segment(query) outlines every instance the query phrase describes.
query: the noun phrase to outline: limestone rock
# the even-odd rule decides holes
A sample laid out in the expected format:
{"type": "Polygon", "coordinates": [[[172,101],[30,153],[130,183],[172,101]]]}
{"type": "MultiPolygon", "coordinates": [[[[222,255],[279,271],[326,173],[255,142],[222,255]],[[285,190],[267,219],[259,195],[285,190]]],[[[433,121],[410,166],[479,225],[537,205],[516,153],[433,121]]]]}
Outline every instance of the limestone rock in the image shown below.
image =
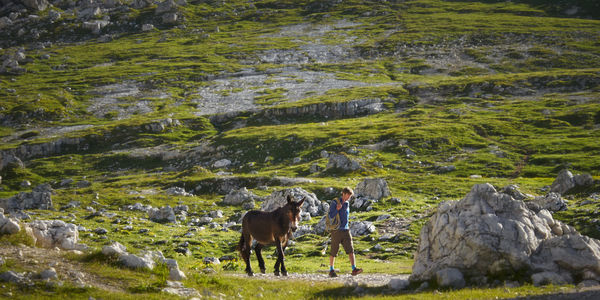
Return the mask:
{"type": "Polygon", "coordinates": [[[368,221],[365,221],[353,222],[351,220],[349,225],[352,236],[361,236],[370,234],[376,231],[376,229],[373,223],[368,221]]]}
{"type": "Polygon", "coordinates": [[[185,274],[179,268],[177,261],[174,259],[166,259],[165,262],[169,270],[169,280],[177,281],[181,281],[187,278],[185,274]]]}
{"type": "Polygon", "coordinates": [[[58,279],[58,275],[55,269],[51,267],[51,268],[46,269],[41,272],[40,273],[39,275],[42,280],[53,279],[58,279]]]}
{"type": "Polygon", "coordinates": [[[139,256],[132,254],[124,254],[120,256],[120,262],[125,266],[129,268],[136,269],[152,269],[155,267],[155,263],[153,257],[148,255],[139,256]]]}
{"type": "Polygon", "coordinates": [[[551,192],[555,192],[562,195],[566,193],[571,189],[577,186],[587,186],[593,184],[593,178],[588,174],[579,174],[574,176],[569,170],[564,169],[559,172],[557,177],[551,186],[551,192]]]}
{"type": "Polygon", "coordinates": [[[435,276],[438,286],[447,288],[448,287],[458,289],[465,287],[466,283],[464,279],[463,274],[458,269],[454,268],[446,268],[435,272],[435,276]]]}
{"type": "Polygon", "coordinates": [[[382,178],[369,178],[364,180],[358,184],[354,191],[357,198],[358,197],[365,197],[369,199],[379,200],[385,197],[389,197],[391,194],[386,180],[382,178]]]}
{"type": "Polygon", "coordinates": [[[345,172],[356,171],[362,169],[358,161],[351,159],[347,156],[343,154],[331,154],[327,165],[327,169],[332,170],[344,171],[345,172]]]}
{"type": "Polygon", "coordinates": [[[168,195],[175,196],[193,196],[193,194],[191,194],[185,191],[185,189],[180,187],[171,187],[166,190],[166,194],[168,195]]]}
{"type": "Polygon", "coordinates": [[[42,11],[46,9],[49,5],[49,4],[47,0],[22,0],[21,2],[27,7],[34,10],[35,11],[42,11]]]}
{"type": "Polygon", "coordinates": [[[157,5],[157,7],[155,10],[155,15],[160,15],[167,12],[173,12],[177,10],[177,5],[174,0],[165,0],[157,5]]]}
{"type": "Polygon", "coordinates": [[[479,184],[474,186],[463,200],[442,202],[438,207],[436,212],[422,228],[412,274],[409,280],[418,282],[436,279],[438,270],[453,268],[461,272],[468,283],[470,279],[485,277],[515,280],[515,274],[529,274],[536,283],[571,283],[575,278],[579,280],[600,280],[600,274],[600,241],[581,235],[573,228],[553,219],[551,214],[545,208],[538,211],[530,210],[524,202],[513,199],[510,195],[497,192],[491,184],[479,184]]]}
{"type": "Polygon", "coordinates": [[[174,211],[171,207],[167,205],[166,207],[163,207],[159,209],[157,208],[152,208],[148,210],[148,213],[149,219],[155,222],[162,223],[172,223],[176,221],[176,219],[174,211]]]}
{"type": "Polygon", "coordinates": [[[538,205],[541,209],[545,209],[553,212],[567,210],[567,201],[563,199],[559,193],[551,192],[544,196],[540,196],[536,197],[531,201],[538,205]]]}
{"type": "Polygon", "coordinates": [[[6,218],[3,213],[3,212],[0,207],[0,235],[3,234],[14,234],[19,232],[21,228],[20,227],[18,221],[14,220],[10,218],[6,218]]]}
{"type": "Polygon", "coordinates": [[[126,248],[126,247],[118,242],[114,242],[110,245],[107,245],[102,248],[102,253],[107,256],[119,256],[123,255],[127,253],[126,248]]]}
{"type": "Polygon", "coordinates": [[[170,12],[168,12],[162,15],[162,23],[165,24],[175,24],[177,23],[179,19],[179,15],[176,13],[170,12]]]}
{"type": "Polygon", "coordinates": [[[503,187],[500,192],[507,194],[514,198],[516,200],[524,200],[530,197],[527,195],[523,193],[519,190],[519,186],[513,184],[503,187]]]}
{"type": "Polygon", "coordinates": [[[224,197],[223,202],[224,204],[229,205],[239,205],[243,203],[253,201],[253,200],[259,198],[256,195],[246,189],[246,187],[243,187],[237,190],[232,190],[224,197]]]}
{"type": "Polygon", "coordinates": [[[296,202],[300,201],[305,198],[305,200],[302,206],[302,211],[307,213],[313,216],[324,215],[327,211],[329,207],[320,201],[314,193],[305,190],[299,187],[290,189],[286,189],[275,191],[270,195],[265,198],[261,206],[261,210],[266,211],[272,211],[287,204],[287,196],[290,195],[294,198],[296,202]]]}
{"type": "Polygon", "coordinates": [[[52,206],[52,202],[51,198],[52,192],[52,188],[47,184],[37,186],[32,192],[22,192],[10,198],[0,199],[0,207],[9,212],[22,210],[27,209],[50,209],[52,206]]]}
{"type": "Polygon", "coordinates": [[[215,162],[214,162],[212,166],[215,168],[226,168],[231,165],[232,162],[230,160],[226,159],[222,159],[215,162]]]}
{"type": "Polygon", "coordinates": [[[28,224],[32,231],[32,233],[37,245],[44,248],[51,248],[58,247],[65,250],[87,250],[87,245],[78,243],[78,230],[76,225],[70,223],[66,223],[60,220],[35,220],[28,224]]]}

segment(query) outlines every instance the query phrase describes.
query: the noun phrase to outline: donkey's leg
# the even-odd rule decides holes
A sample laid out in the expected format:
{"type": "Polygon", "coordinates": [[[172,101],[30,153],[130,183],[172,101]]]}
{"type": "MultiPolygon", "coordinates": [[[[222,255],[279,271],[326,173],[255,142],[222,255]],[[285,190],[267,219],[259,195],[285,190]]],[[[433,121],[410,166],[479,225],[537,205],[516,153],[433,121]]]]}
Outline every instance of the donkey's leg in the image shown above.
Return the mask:
{"type": "Polygon", "coordinates": [[[279,271],[277,268],[277,267],[280,263],[281,269],[281,273],[283,276],[287,276],[287,271],[285,267],[284,260],[284,249],[280,240],[278,239],[276,240],[276,244],[278,255],[278,260],[277,258],[278,263],[276,265],[276,275],[278,275],[279,271]]]}
{"type": "Polygon", "coordinates": [[[258,243],[257,244],[255,247],[255,251],[259,265],[260,270],[262,274],[265,274],[266,272],[265,264],[264,260],[262,256],[262,248],[264,247],[262,244],[258,243]]]}
{"type": "Polygon", "coordinates": [[[250,264],[250,256],[251,248],[252,238],[250,234],[242,233],[244,241],[243,247],[241,253],[242,253],[242,257],[246,263],[246,267],[245,271],[248,275],[249,276],[253,276],[253,271],[250,264]]]}

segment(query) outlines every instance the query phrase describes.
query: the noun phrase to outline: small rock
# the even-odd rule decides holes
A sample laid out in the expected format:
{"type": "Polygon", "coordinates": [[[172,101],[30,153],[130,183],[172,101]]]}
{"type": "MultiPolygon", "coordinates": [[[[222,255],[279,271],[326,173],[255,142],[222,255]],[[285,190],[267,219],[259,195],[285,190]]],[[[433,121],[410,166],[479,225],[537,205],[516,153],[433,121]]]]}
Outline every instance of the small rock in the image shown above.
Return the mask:
{"type": "Polygon", "coordinates": [[[58,277],[56,270],[53,268],[48,268],[40,273],[40,278],[43,280],[50,279],[54,280],[59,278],[58,277]]]}

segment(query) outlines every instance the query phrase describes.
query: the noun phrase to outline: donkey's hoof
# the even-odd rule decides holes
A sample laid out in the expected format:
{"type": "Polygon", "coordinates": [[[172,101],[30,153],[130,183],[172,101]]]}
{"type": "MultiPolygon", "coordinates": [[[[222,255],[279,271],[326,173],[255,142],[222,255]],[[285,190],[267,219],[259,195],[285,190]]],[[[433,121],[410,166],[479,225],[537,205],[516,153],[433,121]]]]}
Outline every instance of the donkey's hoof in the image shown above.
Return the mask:
{"type": "Polygon", "coordinates": [[[283,271],[282,274],[282,276],[286,276],[287,278],[288,274],[287,271],[283,271]]]}
{"type": "Polygon", "coordinates": [[[276,276],[280,276],[280,275],[279,271],[275,271],[274,274],[276,276]]]}
{"type": "Polygon", "coordinates": [[[262,269],[260,270],[262,274],[266,274],[266,269],[262,269]]]}
{"type": "Polygon", "coordinates": [[[251,271],[248,271],[247,274],[248,276],[252,276],[255,274],[251,271]]]}

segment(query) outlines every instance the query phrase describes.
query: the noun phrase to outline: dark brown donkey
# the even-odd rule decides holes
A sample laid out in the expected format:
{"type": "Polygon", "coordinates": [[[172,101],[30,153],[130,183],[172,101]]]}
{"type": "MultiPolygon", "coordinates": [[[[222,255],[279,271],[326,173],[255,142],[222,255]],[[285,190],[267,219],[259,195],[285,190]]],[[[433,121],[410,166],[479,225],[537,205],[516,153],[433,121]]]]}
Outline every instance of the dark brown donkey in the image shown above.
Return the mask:
{"type": "Polygon", "coordinates": [[[257,242],[255,250],[260,270],[263,274],[266,272],[265,265],[261,252],[262,248],[269,245],[276,245],[278,256],[276,261],[274,275],[279,276],[281,271],[282,276],[287,276],[287,271],[284,264],[284,251],[290,236],[297,228],[297,224],[300,218],[301,207],[305,199],[295,203],[289,194],[287,198],[287,203],[283,206],[271,212],[266,212],[254,210],[250,211],[243,217],[242,224],[242,232],[239,243],[238,248],[246,264],[246,272],[249,276],[253,276],[253,272],[250,264],[250,254],[252,241],[254,238],[257,242]]]}

